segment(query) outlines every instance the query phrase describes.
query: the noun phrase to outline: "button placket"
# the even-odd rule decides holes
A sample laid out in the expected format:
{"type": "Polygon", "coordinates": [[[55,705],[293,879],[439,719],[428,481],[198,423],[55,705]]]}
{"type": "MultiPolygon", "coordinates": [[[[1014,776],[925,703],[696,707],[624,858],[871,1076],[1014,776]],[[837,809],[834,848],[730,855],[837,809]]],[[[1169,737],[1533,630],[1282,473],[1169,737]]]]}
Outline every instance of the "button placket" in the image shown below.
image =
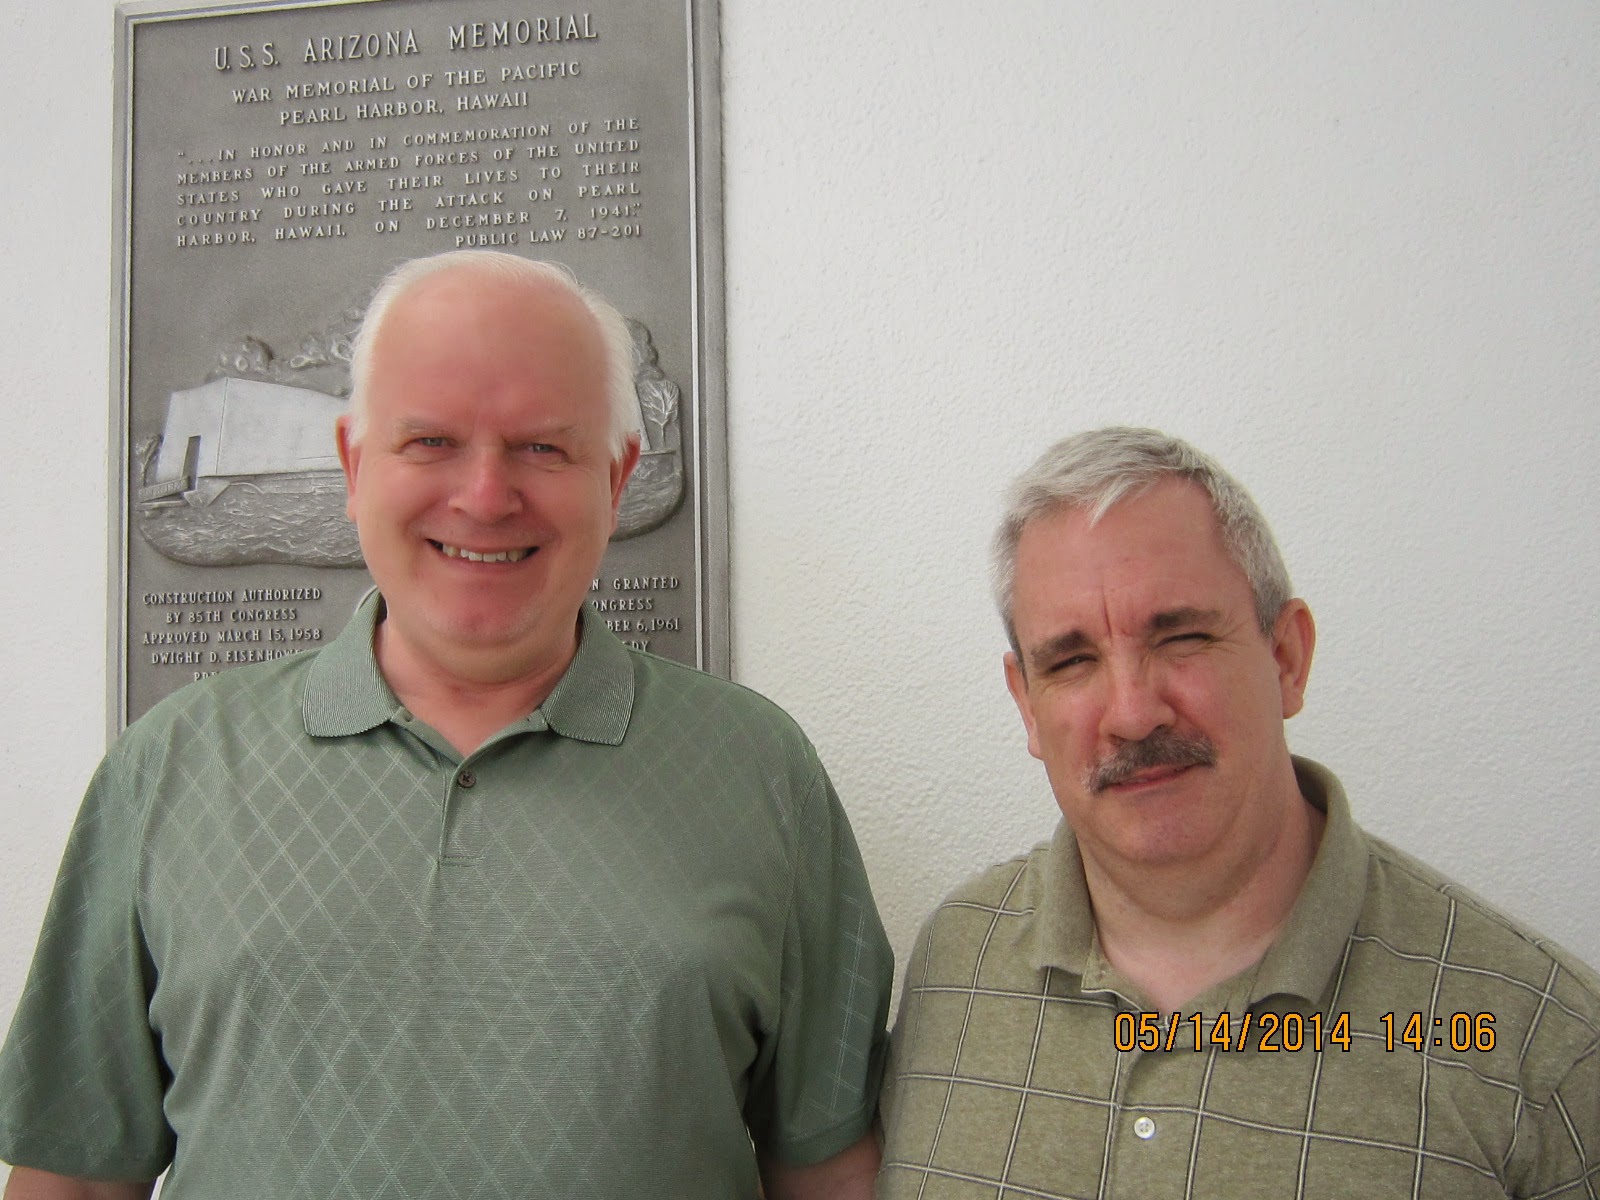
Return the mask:
{"type": "Polygon", "coordinates": [[[447,778],[444,805],[444,822],[443,857],[448,860],[474,859],[481,851],[474,833],[479,823],[480,815],[477,810],[479,799],[473,794],[479,782],[476,771],[471,767],[457,766],[447,778]]]}

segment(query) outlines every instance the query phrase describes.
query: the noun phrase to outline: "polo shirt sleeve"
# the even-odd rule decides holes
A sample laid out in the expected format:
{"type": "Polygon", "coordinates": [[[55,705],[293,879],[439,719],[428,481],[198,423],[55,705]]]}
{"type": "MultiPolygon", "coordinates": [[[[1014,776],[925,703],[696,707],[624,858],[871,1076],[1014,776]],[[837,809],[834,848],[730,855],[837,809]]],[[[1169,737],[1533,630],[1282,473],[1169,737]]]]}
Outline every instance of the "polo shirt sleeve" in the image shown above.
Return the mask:
{"type": "Polygon", "coordinates": [[[166,1076],[147,1012],[155,975],[142,932],[136,899],[143,812],[126,763],[114,749],[92,780],[65,851],[31,969],[0,1058],[0,1159],[74,1177],[147,1181],[158,1175],[172,1159],[175,1139],[161,1112],[166,1076]]]}
{"type": "Polygon", "coordinates": [[[886,1135],[894,1128],[894,1122],[905,1098],[900,1089],[900,1078],[913,1054],[912,1042],[922,1014],[922,991],[917,985],[925,976],[933,925],[939,914],[937,909],[924,923],[916,939],[902,979],[899,1008],[893,1028],[880,1097],[880,1123],[886,1135]]]}
{"type": "Polygon", "coordinates": [[[1513,1164],[1527,1164],[1526,1171],[1513,1170],[1513,1196],[1539,1197],[1543,1200],[1586,1200],[1594,1195],[1595,1182],[1600,1181],[1600,1043],[1591,1043],[1580,1055],[1545,1102],[1522,1105],[1513,1164]]]}
{"type": "Polygon", "coordinates": [[[871,1130],[886,1051],[885,1025],[894,963],[852,831],[830,782],[813,756],[814,774],[796,812],[796,849],[781,959],[781,1005],[778,1026],[766,1042],[754,1067],[746,1117],[759,1153],[799,1166],[822,1162],[846,1150],[871,1130]]]}

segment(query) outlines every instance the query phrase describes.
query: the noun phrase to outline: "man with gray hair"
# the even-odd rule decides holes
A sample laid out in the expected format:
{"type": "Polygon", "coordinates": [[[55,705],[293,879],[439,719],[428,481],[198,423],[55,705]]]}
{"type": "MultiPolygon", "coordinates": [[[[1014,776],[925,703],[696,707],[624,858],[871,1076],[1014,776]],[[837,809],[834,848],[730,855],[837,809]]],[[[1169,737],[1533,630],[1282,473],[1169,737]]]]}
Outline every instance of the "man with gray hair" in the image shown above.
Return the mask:
{"type": "Polygon", "coordinates": [[[924,925],[907,972],[884,1094],[882,1200],[1000,1197],[1593,1197],[1600,1188],[1600,982],[1589,969],[1405,854],[1356,827],[1338,780],[1323,766],[1289,754],[1283,722],[1301,709],[1315,638],[1309,609],[1294,595],[1271,533],[1249,495],[1207,455],[1153,430],[1109,427],[1057,443],[1015,483],[995,545],[995,592],[1010,642],[1004,676],[1064,816],[1053,840],[962,885],[924,925]]]}
{"type": "Polygon", "coordinates": [[[166,1200],[566,1197],[869,1200],[879,1153],[872,1131],[892,961],[848,824],[813,748],[790,719],[751,691],[625,647],[585,603],[640,449],[628,333],[620,314],[557,267],[495,252],[458,252],[403,265],[379,288],[354,346],[352,407],[336,429],[349,506],[376,589],[327,648],[213,677],[168,697],[115,743],[92,783],[69,844],[27,986],[0,1061],[0,1157],[13,1164],[6,1200],[146,1197],[161,1171],[166,1200]]]}

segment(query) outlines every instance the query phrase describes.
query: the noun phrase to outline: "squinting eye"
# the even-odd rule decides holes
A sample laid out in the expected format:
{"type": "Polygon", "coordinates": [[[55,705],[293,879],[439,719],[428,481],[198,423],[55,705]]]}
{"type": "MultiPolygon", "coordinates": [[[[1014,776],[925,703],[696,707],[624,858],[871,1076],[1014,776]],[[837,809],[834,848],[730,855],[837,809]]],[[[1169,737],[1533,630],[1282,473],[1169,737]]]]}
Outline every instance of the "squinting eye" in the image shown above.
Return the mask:
{"type": "Polygon", "coordinates": [[[446,445],[446,438],[438,436],[429,436],[427,437],[420,437],[414,440],[416,444],[429,448],[440,448],[446,445]]]}
{"type": "Polygon", "coordinates": [[[1048,668],[1050,672],[1055,673],[1074,670],[1092,662],[1091,656],[1085,655],[1076,655],[1061,660],[1053,664],[1048,668]]]}

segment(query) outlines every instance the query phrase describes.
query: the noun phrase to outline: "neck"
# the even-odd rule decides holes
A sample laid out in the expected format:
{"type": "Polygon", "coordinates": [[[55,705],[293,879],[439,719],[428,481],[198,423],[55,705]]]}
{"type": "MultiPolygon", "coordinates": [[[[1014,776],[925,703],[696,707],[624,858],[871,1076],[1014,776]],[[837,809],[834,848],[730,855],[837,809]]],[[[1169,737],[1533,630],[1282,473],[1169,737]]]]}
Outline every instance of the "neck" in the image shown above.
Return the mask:
{"type": "Polygon", "coordinates": [[[1101,949],[1114,968],[1134,982],[1164,1015],[1180,1010],[1188,1001],[1260,961],[1286,923],[1314,861],[1326,816],[1296,793],[1278,837],[1261,861],[1235,881],[1219,884],[1216,871],[1191,866],[1105,869],[1085,854],[1084,869],[1101,949]]]}
{"type": "Polygon", "coordinates": [[[533,664],[508,675],[505,655],[492,653],[447,663],[418,652],[385,620],[377,626],[374,648],[379,669],[396,696],[409,711],[439,732],[464,757],[470,755],[495,733],[534,710],[550,695],[576,653],[576,632],[565,652],[543,665],[533,664]]]}

